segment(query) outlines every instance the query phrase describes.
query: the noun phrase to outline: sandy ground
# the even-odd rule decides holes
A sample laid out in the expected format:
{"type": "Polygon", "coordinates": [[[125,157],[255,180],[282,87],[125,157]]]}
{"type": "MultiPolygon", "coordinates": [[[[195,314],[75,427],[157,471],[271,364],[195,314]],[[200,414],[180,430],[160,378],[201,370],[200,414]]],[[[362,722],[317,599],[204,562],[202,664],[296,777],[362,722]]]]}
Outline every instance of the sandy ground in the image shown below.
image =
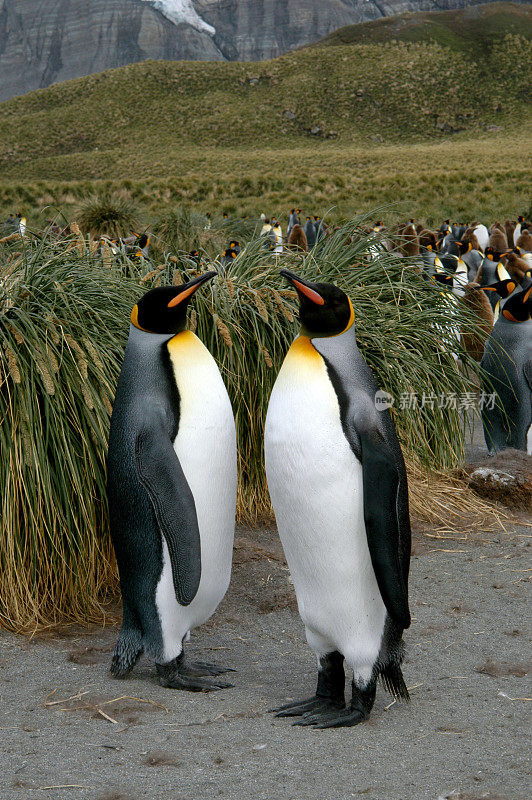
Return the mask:
{"type": "Polygon", "coordinates": [[[380,688],[370,721],[351,729],[321,731],[291,727],[289,720],[272,718],[269,707],[313,693],[316,675],[314,659],[307,647],[275,531],[238,531],[233,586],[214,618],[193,636],[189,654],[235,667],[234,688],[207,695],[193,695],[159,687],[152,664],[144,659],[127,682],[110,679],[108,666],[117,631],[111,628],[59,637],[25,639],[3,634],[0,640],[0,772],[4,772],[0,799],[53,798],[205,800],[218,797],[230,800],[341,800],[354,797],[376,800],[434,800],[440,798],[524,800],[527,795],[527,712],[532,691],[527,683],[526,594],[532,528],[523,526],[501,534],[479,532],[465,541],[417,537],[411,569],[412,628],[406,634],[408,653],[404,670],[413,701],[409,704],[394,703],[380,688]]]}
{"type": "MultiPolygon", "coordinates": [[[[403,671],[413,699],[410,704],[393,703],[380,687],[371,720],[354,728],[324,731],[292,727],[288,719],[273,719],[269,707],[314,693],[316,665],[306,643],[276,531],[238,529],[231,589],[212,621],[194,633],[188,655],[234,667],[234,688],[207,695],[178,692],[158,686],[153,665],[144,659],[128,681],[113,681],[107,671],[117,632],[116,627],[29,639],[0,633],[0,800],[75,798],[95,800],[250,800],[344,800],[349,797],[376,800],[523,800],[530,795],[530,766],[527,756],[530,698],[526,604],[532,527],[513,524],[506,533],[480,530],[466,537],[458,531],[449,539],[431,538],[430,531],[416,533],[411,569],[412,626],[406,634],[407,656],[403,671]]],[[[482,441],[477,435],[471,457],[482,456],[482,441]]]]}

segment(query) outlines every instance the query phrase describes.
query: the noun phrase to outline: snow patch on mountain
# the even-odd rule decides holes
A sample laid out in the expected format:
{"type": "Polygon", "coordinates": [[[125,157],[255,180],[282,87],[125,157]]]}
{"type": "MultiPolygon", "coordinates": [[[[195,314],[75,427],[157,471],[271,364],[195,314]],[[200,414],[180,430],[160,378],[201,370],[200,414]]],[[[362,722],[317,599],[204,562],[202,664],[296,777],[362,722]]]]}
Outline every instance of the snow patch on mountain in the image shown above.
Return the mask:
{"type": "Polygon", "coordinates": [[[215,28],[210,25],[202,19],[194,8],[192,0],[144,0],[144,2],[148,2],[170,20],[176,24],[187,24],[202,32],[205,32],[211,35],[215,35],[215,28]]]}

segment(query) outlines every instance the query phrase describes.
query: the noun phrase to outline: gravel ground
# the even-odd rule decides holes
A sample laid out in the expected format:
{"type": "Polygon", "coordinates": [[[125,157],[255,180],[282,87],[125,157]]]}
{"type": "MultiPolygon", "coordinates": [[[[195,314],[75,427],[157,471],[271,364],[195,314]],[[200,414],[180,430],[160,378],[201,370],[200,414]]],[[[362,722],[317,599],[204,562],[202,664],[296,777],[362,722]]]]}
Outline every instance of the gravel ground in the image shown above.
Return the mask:
{"type": "MultiPolygon", "coordinates": [[[[314,693],[316,664],[307,646],[277,534],[269,529],[237,531],[232,584],[229,593],[210,622],[194,633],[188,649],[189,656],[234,667],[234,688],[207,695],[171,691],[157,685],[154,666],[143,659],[127,681],[114,681],[107,672],[118,629],[68,630],[65,634],[30,639],[0,633],[0,800],[73,798],[83,800],[287,800],[441,800],[525,800],[530,794],[529,730],[530,643],[526,612],[532,527],[512,524],[505,532],[478,530],[475,535],[456,532],[450,539],[437,539],[415,530],[410,592],[413,621],[405,636],[408,651],[403,672],[412,697],[411,704],[393,703],[380,687],[370,721],[354,728],[324,731],[291,727],[288,719],[274,719],[268,708],[314,693]]],[[[478,423],[467,460],[476,460],[486,453],[478,423]]]]}
{"type": "Polygon", "coordinates": [[[404,671],[413,702],[395,705],[380,688],[370,721],[354,728],[324,731],[291,727],[289,720],[272,718],[269,707],[313,693],[316,676],[315,661],[307,647],[276,534],[267,530],[238,532],[233,584],[213,620],[193,635],[189,655],[235,667],[234,688],[207,695],[182,693],[159,687],[152,664],[143,660],[128,681],[113,681],[107,671],[117,628],[30,639],[3,634],[0,639],[0,772],[6,772],[0,790],[2,800],[37,798],[208,800],[219,797],[229,800],[339,800],[350,797],[377,800],[436,800],[440,798],[524,800],[527,796],[526,717],[531,690],[527,683],[525,602],[532,528],[521,525],[499,535],[480,531],[466,540],[437,540],[417,535],[412,563],[411,602],[414,623],[405,636],[408,650],[404,671]]]}

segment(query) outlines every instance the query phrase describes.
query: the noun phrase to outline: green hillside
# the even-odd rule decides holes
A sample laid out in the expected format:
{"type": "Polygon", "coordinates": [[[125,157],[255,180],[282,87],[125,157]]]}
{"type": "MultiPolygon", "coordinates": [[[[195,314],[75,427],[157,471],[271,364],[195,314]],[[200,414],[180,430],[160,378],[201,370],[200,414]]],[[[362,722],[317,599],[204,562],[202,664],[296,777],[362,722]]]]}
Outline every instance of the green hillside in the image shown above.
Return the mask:
{"type": "Polygon", "coordinates": [[[345,29],[337,35],[359,37],[333,47],[316,46],[291,53],[273,61],[249,64],[210,62],[145,62],[53,86],[0,104],[0,205],[47,203],[74,204],[95,187],[114,187],[150,208],[177,202],[241,211],[260,207],[267,200],[277,207],[290,203],[296,192],[322,211],[334,204],[344,209],[404,199],[429,204],[435,216],[448,203],[446,174],[456,169],[452,189],[473,215],[483,202],[498,206],[529,185],[526,156],[530,117],[525,95],[532,75],[531,10],[523,6],[501,3],[467,10],[400,17],[345,29]],[[385,41],[387,26],[402,26],[413,41],[385,41]],[[440,30],[447,30],[454,41],[434,42],[435,18],[440,30]],[[469,46],[481,24],[488,47],[469,46]]]}
{"type": "Polygon", "coordinates": [[[507,35],[518,35],[532,39],[532,11],[530,7],[521,4],[505,2],[498,2],[452,11],[406,13],[390,17],[386,17],[360,25],[352,25],[339,29],[315,46],[339,46],[348,44],[373,43],[387,43],[393,40],[408,42],[417,42],[430,40],[464,54],[481,58],[489,55],[494,45],[507,35]]]}

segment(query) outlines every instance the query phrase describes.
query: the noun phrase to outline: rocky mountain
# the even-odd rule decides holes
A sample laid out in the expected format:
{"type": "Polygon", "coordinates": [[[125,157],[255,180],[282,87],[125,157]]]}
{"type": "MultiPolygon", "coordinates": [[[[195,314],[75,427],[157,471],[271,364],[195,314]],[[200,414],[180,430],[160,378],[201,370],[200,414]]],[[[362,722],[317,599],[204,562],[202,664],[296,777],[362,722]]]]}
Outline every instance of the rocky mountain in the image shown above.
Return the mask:
{"type": "Polygon", "coordinates": [[[148,59],[184,60],[240,60],[248,61],[268,59],[326,36],[340,27],[407,11],[440,10],[474,4],[465,0],[89,0],[0,0],[0,101],[61,81],[148,59]]]}

